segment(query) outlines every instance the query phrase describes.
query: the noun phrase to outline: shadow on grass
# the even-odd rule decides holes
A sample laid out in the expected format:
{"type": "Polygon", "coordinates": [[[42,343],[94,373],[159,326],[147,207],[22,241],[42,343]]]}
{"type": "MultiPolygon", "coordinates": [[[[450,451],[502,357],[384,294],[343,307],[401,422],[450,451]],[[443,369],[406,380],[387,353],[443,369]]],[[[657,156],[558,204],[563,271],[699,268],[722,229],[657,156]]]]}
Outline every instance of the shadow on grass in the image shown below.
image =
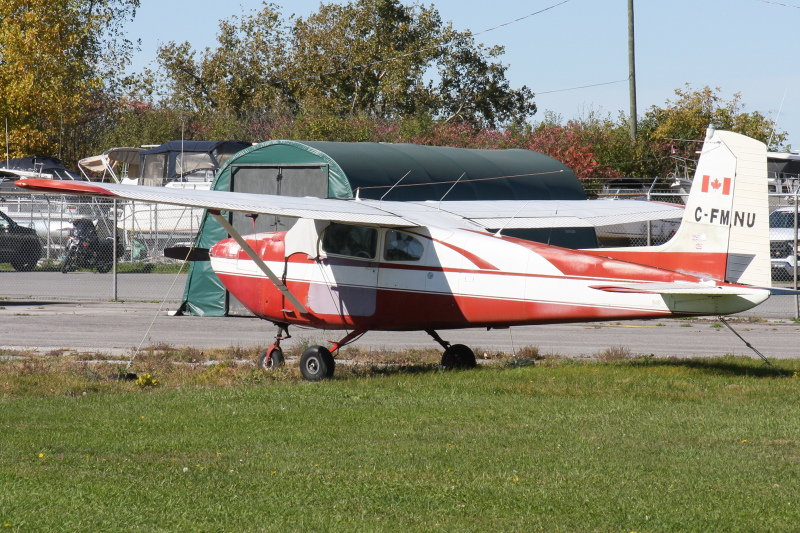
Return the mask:
{"type": "MultiPolygon", "coordinates": [[[[337,372],[346,372],[350,375],[359,376],[380,376],[413,375],[446,372],[480,371],[488,367],[480,363],[475,368],[451,369],[445,369],[440,363],[416,362],[393,363],[369,362],[359,362],[353,364],[337,366],[337,372]]],[[[487,366],[502,369],[510,369],[535,365],[537,361],[530,359],[510,359],[506,361],[497,361],[487,366]]]]}
{"type": "Polygon", "coordinates": [[[785,361],[771,362],[776,368],[771,367],[761,360],[742,357],[723,357],[725,358],[705,359],[655,358],[649,358],[645,360],[637,359],[629,361],[632,366],[641,366],[682,367],[718,375],[739,376],[763,378],[778,378],[783,377],[778,373],[778,369],[786,377],[791,377],[793,373],[797,371],[797,365],[792,361],[785,361]]]}
{"type": "Polygon", "coordinates": [[[413,375],[435,373],[443,371],[442,365],[430,363],[405,363],[401,364],[387,363],[356,363],[354,364],[337,366],[337,374],[340,372],[355,376],[380,376],[413,375]]]}

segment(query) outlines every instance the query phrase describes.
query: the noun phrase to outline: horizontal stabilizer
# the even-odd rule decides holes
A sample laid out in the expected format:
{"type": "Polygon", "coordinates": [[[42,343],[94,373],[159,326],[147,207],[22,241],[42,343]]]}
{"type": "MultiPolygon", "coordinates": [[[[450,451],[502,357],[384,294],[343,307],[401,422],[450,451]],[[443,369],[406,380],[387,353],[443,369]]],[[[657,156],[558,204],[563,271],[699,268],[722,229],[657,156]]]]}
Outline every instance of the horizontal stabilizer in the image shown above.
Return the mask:
{"type": "Polygon", "coordinates": [[[185,246],[176,246],[174,247],[169,247],[164,249],[164,256],[167,258],[186,261],[210,261],[209,249],[205,248],[192,248],[185,246]]]}
{"type": "Polygon", "coordinates": [[[776,296],[784,295],[788,295],[795,296],[800,295],[800,290],[789,289],[776,287],[768,287],[763,290],[769,290],[771,295],[778,295],[776,296]]]}
{"type": "Polygon", "coordinates": [[[762,289],[739,286],[719,285],[685,282],[644,282],[642,283],[621,283],[610,285],[597,285],[590,288],[607,292],[637,293],[650,294],[698,295],[713,296],[729,296],[734,295],[747,296],[757,294],[770,289],[762,289]]]}

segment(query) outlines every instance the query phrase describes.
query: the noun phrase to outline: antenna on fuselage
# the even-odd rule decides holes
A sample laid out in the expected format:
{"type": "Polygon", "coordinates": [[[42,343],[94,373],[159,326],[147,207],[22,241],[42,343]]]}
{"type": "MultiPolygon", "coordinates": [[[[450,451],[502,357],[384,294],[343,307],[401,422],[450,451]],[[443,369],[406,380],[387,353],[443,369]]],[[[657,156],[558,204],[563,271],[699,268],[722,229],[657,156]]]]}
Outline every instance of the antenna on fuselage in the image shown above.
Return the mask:
{"type": "Polygon", "coordinates": [[[465,171],[453,184],[444,195],[440,198],[439,203],[436,210],[440,210],[440,205],[442,201],[462,178],[466,175],[465,171]]]}
{"type": "Polygon", "coordinates": [[[494,235],[496,237],[501,237],[501,233],[504,228],[510,224],[513,219],[530,203],[530,199],[497,231],[494,235]]]}
{"type": "Polygon", "coordinates": [[[409,170],[406,174],[401,177],[387,192],[381,197],[379,201],[382,201],[385,197],[387,195],[407,176],[410,174],[411,170],[409,170]]]}

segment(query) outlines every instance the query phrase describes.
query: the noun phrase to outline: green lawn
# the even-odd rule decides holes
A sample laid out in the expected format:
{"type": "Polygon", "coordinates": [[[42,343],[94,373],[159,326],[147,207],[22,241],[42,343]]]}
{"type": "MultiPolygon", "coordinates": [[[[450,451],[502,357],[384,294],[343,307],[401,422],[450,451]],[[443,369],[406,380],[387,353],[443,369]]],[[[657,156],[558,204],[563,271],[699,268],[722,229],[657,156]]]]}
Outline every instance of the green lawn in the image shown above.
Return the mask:
{"type": "MultiPolygon", "coordinates": [[[[800,378],[781,379],[755,361],[737,358],[679,361],[641,358],[598,363],[547,360],[516,367],[507,360],[471,371],[442,372],[429,364],[416,363],[388,371],[337,369],[337,379],[313,384],[300,381],[293,367],[265,376],[255,369],[229,364],[172,372],[144,359],[162,384],[144,389],[130,382],[107,382],[86,364],[0,363],[0,526],[9,531],[375,531],[795,531],[800,529],[800,378]]],[[[800,369],[798,361],[776,363],[789,376],[800,369]]]]}

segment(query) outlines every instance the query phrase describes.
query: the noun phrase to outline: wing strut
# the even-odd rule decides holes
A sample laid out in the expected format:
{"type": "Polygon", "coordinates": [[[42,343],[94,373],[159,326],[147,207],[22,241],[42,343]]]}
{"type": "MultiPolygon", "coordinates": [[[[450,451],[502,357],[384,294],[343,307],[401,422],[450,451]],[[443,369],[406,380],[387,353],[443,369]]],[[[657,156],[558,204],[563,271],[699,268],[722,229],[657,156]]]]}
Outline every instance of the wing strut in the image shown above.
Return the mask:
{"type": "Polygon", "coordinates": [[[246,253],[266,275],[269,279],[292,304],[303,314],[307,314],[308,311],[271,270],[244,239],[239,232],[234,229],[232,225],[228,222],[227,218],[222,216],[219,211],[209,210],[217,221],[239,245],[246,253]]]}

